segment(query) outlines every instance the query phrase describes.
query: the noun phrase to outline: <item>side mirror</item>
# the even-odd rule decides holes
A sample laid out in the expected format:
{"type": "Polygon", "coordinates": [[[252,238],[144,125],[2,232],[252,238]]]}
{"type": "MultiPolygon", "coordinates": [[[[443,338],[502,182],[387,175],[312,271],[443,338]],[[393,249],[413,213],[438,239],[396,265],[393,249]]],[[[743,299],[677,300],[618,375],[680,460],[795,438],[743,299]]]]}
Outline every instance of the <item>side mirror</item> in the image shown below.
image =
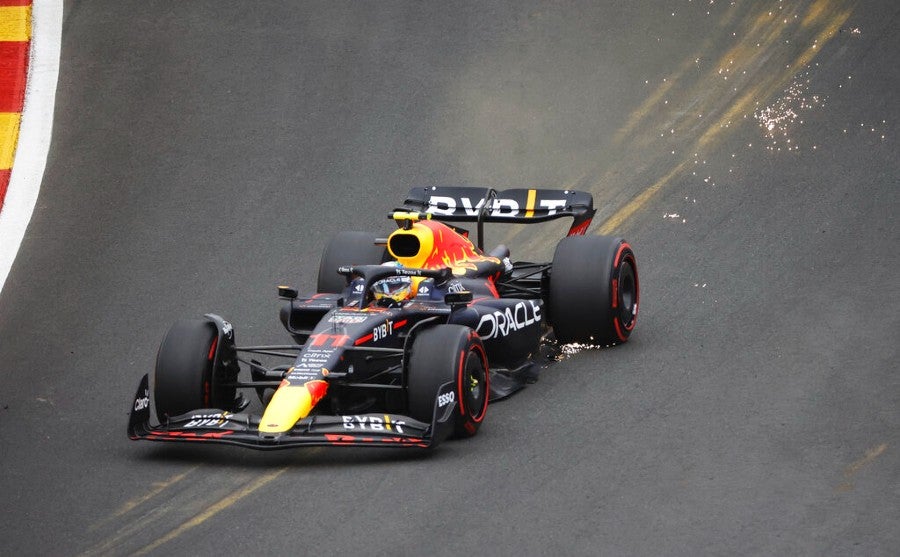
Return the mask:
{"type": "Polygon", "coordinates": [[[292,300],[296,299],[298,295],[298,291],[294,288],[287,286],[278,286],[278,296],[285,299],[292,300]]]}

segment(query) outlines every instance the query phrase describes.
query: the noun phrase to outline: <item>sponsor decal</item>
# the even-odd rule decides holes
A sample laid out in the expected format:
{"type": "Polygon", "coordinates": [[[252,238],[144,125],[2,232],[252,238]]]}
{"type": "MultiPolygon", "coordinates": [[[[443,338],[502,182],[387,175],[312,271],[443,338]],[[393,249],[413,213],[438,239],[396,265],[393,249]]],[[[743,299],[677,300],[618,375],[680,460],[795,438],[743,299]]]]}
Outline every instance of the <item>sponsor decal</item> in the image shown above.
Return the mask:
{"type": "MultiPolygon", "coordinates": [[[[426,212],[437,215],[452,216],[461,207],[466,216],[477,217],[484,203],[484,199],[479,199],[474,205],[470,198],[464,197],[457,199],[447,196],[431,196],[429,200],[429,206],[426,212]]],[[[516,217],[521,215],[528,216],[533,216],[533,212],[529,210],[523,211],[516,199],[498,198],[493,201],[489,216],[496,217],[516,217]]],[[[543,199],[537,201],[537,208],[547,211],[547,215],[555,215],[558,210],[566,206],[566,199],[543,199]]]]}
{"type": "Polygon", "coordinates": [[[329,322],[339,324],[357,324],[361,323],[365,321],[367,317],[364,315],[341,313],[334,313],[328,320],[329,322]]]}
{"type": "Polygon", "coordinates": [[[311,365],[305,365],[302,368],[298,367],[287,376],[291,384],[296,384],[303,383],[317,379],[319,376],[323,367],[319,365],[309,364],[311,365]]]}
{"type": "Polygon", "coordinates": [[[200,414],[192,415],[187,423],[181,426],[186,429],[193,428],[208,428],[221,427],[228,423],[230,415],[227,411],[222,413],[200,414]]]}
{"type": "Polygon", "coordinates": [[[355,346],[359,346],[372,341],[377,342],[386,338],[392,335],[395,329],[399,329],[406,325],[407,320],[401,320],[395,323],[393,320],[386,319],[384,323],[375,327],[372,332],[357,339],[354,343],[355,346]]]}
{"type": "Polygon", "coordinates": [[[377,326],[373,329],[373,341],[377,342],[384,339],[393,334],[393,328],[394,322],[391,320],[387,320],[386,322],[381,324],[377,326]]]}
{"type": "Polygon", "coordinates": [[[504,311],[498,310],[482,316],[475,330],[482,339],[490,339],[502,337],[540,321],[541,317],[541,309],[540,304],[533,300],[523,300],[511,308],[507,307],[504,311]]]}
{"type": "Polygon", "coordinates": [[[134,405],[134,411],[140,411],[149,408],[149,390],[145,388],[143,397],[136,398],[134,405]]]}
{"type": "Polygon", "coordinates": [[[458,281],[451,281],[447,288],[448,293],[458,293],[463,292],[466,290],[462,283],[458,281]]]}
{"type": "Polygon", "coordinates": [[[227,321],[223,321],[222,330],[223,334],[226,338],[231,339],[233,334],[233,327],[231,323],[227,321]]]}
{"type": "Polygon", "coordinates": [[[342,422],[343,428],[348,430],[377,431],[395,431],[399,433],[405,433],[403,429],[405,422],[401,420],[397,421],[392,421],[390,415],[385,414],[383,417],[350,415],[346,416],[342,416],[342,422]]]}
{"type": "MultiPolygon", "coordinates": [[[[404,276],[389,276],[382,279],[379,282],[390,285],[398,285],[403,286],[408,285],[410,280],[409,276],[419,276],[419,270],[414,270],[411,272],[405,272],[404,276]]],[[[404,272],[401,268],[396,271],[400,273],[404,272]]]]}
{"type": "Polygon", "coordinates": [[[440,394],[437,398],[439,408],[442,408],[448,404],[455,402],[455,391],[449,391],[451,392],[440,394]]]}
{"type": "MultiPolygon", "coordinates": [[[[307,369],[312,368],[319,368],[325,365],[333,351],[329,350],[320,350],[310,348],[301,353],[295,363],[294,367],[307,369]]],[[[293,368],[290,372],[294,372],[293,368]]]]}

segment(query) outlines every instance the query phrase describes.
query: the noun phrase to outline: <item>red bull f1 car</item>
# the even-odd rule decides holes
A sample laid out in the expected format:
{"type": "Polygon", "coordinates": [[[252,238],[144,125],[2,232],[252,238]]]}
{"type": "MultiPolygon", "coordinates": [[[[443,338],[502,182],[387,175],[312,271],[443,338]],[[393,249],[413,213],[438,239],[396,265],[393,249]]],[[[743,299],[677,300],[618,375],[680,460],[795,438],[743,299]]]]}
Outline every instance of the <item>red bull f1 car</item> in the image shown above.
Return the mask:
{"type": "Polygon", "coordinates": [[[280,318],[292,342],[268,346],[237,346],[233,326],[217,314],[174,323],[159,347],[153,380],[144,375],[133,401],[127,432],[131,439],[167,442],[224,443],[259,449],[278,449],[312,445],[400,447],[434,447],[449,437],[473,437],[486,417],[489,401],[509,395],[527,382],[543,342],[609,345],[626,342],[634,329],[639,305],[639,284],[635,256],[630,245],[619,237],[584,235],[595,213],[592,196],[587,192],[540,189],[493,190],[489,188],[422,187],[412,189],[402,207],[389,214],[398,227],[385,238],[362,232],[341,232],[327,245],[320,262],[316,291],[302,296],[291,287],[279,287],[280,318]],[[551,263],[512,262],[505,246],[484,251],[484,223],[536,223],[565,217],[573,219],[568,235],[558,242],[551,263]],[[457,224],[467,222],[477,226],[476,242],[457,224]],[[284,365],[263,365],[256,358],[284,358],[284,365]],[[262,411],[248,411],[254,390],[262,411]]]}

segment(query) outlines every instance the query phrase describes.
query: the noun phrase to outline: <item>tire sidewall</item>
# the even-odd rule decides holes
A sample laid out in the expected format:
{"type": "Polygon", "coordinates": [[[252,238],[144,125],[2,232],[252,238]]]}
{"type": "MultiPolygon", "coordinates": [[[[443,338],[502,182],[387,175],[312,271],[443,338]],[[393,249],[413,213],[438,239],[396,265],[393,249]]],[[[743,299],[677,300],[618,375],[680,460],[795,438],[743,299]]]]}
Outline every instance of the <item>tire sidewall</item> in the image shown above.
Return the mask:
{"type": "Polygon", "coordinates": [[[458,325],[439,325],[419,332],[413,340],[408,363],[408,402],[410,417],[428,423],[433,422],[435,398],[441,386],[449,382],[453,382],[456,405],[452,433],[457,437],[468,437],[476,434],[486,415],[489,396],[489,368],[485,350],[479,337],[472,329],[458,325]],[[480,394],[473,407],[469,387],[469,371],[466,364],[475,364],[476,372],[480,375],[477,389],[480,394]]]}
{"type": "Polygon", "coordinates": [[[153,384],[154,400],[158,419],[180,415],[196,409],[213,407],[213,375],[214,357],[209,356],[214,353],[218,338],[214,324],[206,320],[181,320],[172,325],[165,336],[158,351],[153,384]]]}
{"type": "Polygon", "coordinates": [[[549,316],[559,342],[565,344],[576,342],[597,345],[609,345],[623,343],[627,341],[635,325],[639,303],[639,287],[636,260],[630,245],[621,238],[609,236],[574,236],[565,238],[557,245],[552,265],[548,298],[549,316]],[[621,315],[625,313],[620,306],[621,293],[619,279],[627,265],[633,273],[633,304],[634,310],[629,323],[624,323],[621,315]]]}

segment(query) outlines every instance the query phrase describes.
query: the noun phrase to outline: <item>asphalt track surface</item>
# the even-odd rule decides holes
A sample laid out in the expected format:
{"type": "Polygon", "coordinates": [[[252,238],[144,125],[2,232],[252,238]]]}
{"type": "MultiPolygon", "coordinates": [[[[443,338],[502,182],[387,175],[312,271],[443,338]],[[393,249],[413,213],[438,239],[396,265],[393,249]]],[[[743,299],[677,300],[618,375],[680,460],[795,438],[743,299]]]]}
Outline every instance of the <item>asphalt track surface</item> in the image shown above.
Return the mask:
{"type": "MultiPolygon", "coordinates": [[[[37,208],[0,300],[0,555],[144,554],[545,555],[751,554],[890,555],[900,547],[900,445],[898,159],[900,18],[896,2],[589,2],[395,3],[81,2],[66,5],[54,138],[37,208]],[[642,305],[636,332],[624,347],[580,351],[543,369],[539,382],[491,408],[479,436],[431,452],[319,449],[262,454],[230,448],[137,444],[125,439],[126,414],[140,375],[152,369],[157,345],[171,321],[215,311],[234,321],[241,342],[282,342],[273,287],[282,281],[312,289],[320,251],[339,229],[391,230],[386,214],[413,184],[576,187],[592,191],[600,209],[592,232],[612,229],[635,245],[641,272],[642,305]]],[[[509,239],[520,258],[551,250],[556,237],[539,227],[517,228],[509,239]]]]}

